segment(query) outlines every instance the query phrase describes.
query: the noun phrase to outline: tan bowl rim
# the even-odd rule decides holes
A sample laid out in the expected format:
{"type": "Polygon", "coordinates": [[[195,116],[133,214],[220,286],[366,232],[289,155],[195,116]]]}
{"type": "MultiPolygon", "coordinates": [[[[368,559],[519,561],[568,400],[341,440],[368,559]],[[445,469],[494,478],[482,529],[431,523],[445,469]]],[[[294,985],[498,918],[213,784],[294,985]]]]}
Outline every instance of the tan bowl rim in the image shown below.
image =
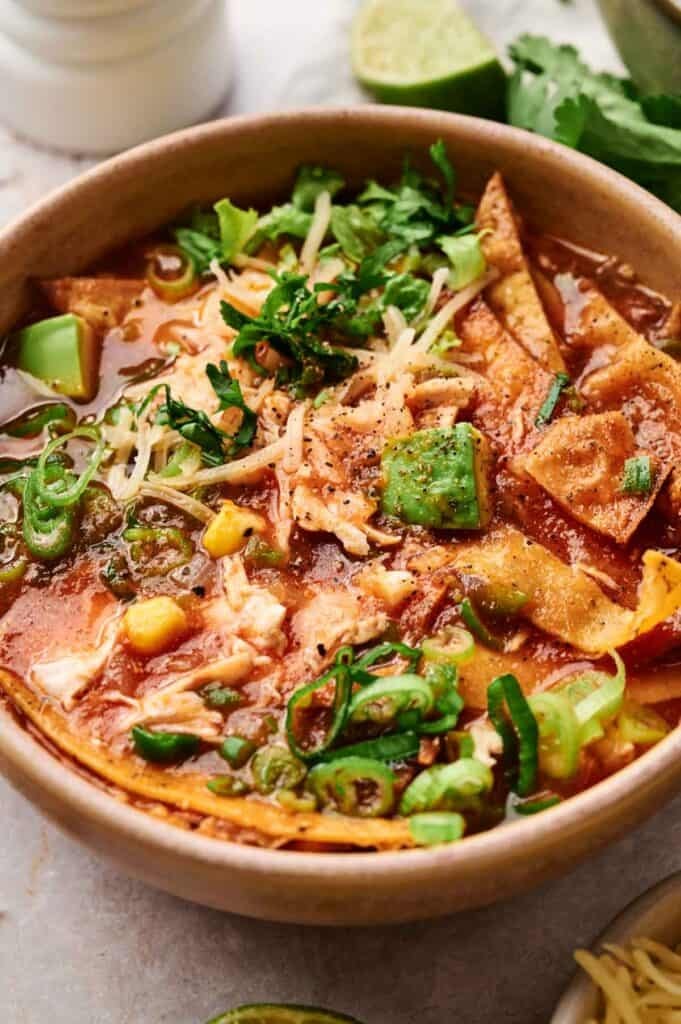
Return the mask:
{"type": "Polygon", "coordinates": [[[681,0],[654,0],[654,2],[661,11],[681,26],[681,0]]]}
{"type": "MultiPolygon", "coordinates": [[[[205,836],[170,825],[131,804],[125,804],[50,753],[16,719],[0,697],[0,763],[8,763],[25,779],[87,818],[111,826],[127,838],[200,862],[220,866],[233,866],[250,873],[282,879],[319,877],[351,881],[361,867],[363,883],[389,874],[404,881],[423,876],[424,871],[476,862],[479,867],[501,866],[509,857],[543,849],[552,834],[564,837],[590,831],[590,826],[634,789],[644,789],[681,761],[681,727],[631,764],[587,790],[542,813],[465,838],[462,842],[438,847],[376,852],[305,852],[265,848],[205,836]]],[[[351,108],[306,108],[273,114],[247,115],[214,121],[153,140],[106,161],[46,196],[0,232],[0,248],[19,240],[27,219],[57,211],[62,200],[83,187],[103,182],[122,165],[130,167],[161,157],[169,146],[191,146],[195,140],[238,134],[242,129],[266,131],[270,125],[292,122],[331,126],[340,120],[360,122],[364,125],[421,121],[436,133],[443,122],[477,133],[478,137],[527,151],[539,159],[543,152],[597,185],[644,206],[658,219],[672,220],[681,245],[681,218],[647,191],[591,158],[539,136],[506,125],[461,115],[403,107],[365,105],[351,108]]]]}

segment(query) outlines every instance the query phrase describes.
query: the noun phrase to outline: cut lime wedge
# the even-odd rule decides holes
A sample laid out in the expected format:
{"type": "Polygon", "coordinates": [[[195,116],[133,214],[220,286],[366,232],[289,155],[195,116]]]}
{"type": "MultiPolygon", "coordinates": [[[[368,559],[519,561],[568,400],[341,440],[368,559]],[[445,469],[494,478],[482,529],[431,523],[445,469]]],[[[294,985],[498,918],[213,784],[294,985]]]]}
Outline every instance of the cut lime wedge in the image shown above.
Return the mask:
{"type": "Polygon", "coordinates": [[[238,1007],[212,1020],[208,1024],[360,1024],[355,1019],[341,1014],[337,1014],[320,1008],[292,1005],[260,1004],[252,1004],[238,1007]]]}
{"type": "Polygon", "coordinates": [[[382,102],[438,108],[492,118],[502,118],[504,113],[505,75],[492,46],[454,0],[367,0],[359,11],[353,27],[352,56],[354,73],[362,85],[382,102]]]}

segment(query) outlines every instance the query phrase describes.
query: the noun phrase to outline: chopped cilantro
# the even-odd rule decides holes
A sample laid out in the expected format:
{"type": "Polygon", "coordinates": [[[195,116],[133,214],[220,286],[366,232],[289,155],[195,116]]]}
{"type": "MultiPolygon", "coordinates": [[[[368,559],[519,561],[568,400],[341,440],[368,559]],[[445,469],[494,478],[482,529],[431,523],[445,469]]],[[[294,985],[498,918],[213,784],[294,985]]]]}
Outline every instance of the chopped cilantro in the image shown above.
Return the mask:
{"type": "Polygon", "coordinates": [[[555,45],[543,36],[522,35],[511,45],[509,52],[517,67],[509,83],[508,102],[508,119],[511,124],[533,131],[580,150],[622,172],[654,193],[681,212],[681,98],[677,96],[643,97],[631,81],[605,73],[596,73],[580,60],[575,47],[555,45]]]}
{"type": "Polygon", "coordinates": [[[226,363],[222,361],[219,368],[211,364],[207,365],[206,372],[219,401],[221,410],[233,407],[240,409],[243,415],[240,425],[233,436],[215,426],[204,411],[193,409],[172,395],[169,386],[164,384],[165,402],[158,408],[157,421],[178,431],[184,439],[197,446],[201,451],[202,459],[208,466],[222,465],[227,457],[233,457],[252,443],[257,423],[257,416],[245,403],[238,380],[231,379],[226,363]]]}

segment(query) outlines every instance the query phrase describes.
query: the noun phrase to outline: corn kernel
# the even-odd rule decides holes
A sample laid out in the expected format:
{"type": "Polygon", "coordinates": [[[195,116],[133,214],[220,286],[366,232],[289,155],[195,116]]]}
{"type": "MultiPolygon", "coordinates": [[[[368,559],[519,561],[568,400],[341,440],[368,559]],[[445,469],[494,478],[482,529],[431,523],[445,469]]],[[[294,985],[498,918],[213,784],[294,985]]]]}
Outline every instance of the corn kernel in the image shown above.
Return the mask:
{"type": "Polygon", "coordinates": [[[166,596],[160,596],[135,603],[128,608],[123,619],[123,627],[129,643],[138,653],[149,656],[160,654],[176,645],[187,630],[188,625],[186,613],[175,600],[166,596]]]}
{"type": "Polygon", "coordinates": [[[241,508],[232,501],[223,501],[222,508],[206,529],[203,538],[203,546],[212,557],[217,558],[232,554],[241,549],[252,535],[263,531],[266,524],[262,517],[248,509],[241,508]]]}

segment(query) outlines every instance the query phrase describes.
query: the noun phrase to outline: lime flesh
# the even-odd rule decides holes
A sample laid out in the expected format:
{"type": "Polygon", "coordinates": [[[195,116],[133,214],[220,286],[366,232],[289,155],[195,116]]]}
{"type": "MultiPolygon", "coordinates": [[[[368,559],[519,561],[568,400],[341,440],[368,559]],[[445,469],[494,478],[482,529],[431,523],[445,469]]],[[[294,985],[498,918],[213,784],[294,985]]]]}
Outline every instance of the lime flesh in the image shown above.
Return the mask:
{"type": "Polygon", "coordinates": [[[209,1024],[360,1024],[353,1018],[322,1009],[313,1007],[290,1005],[262,1004],[252,1004],[235,1008],[212,1020],[209,1024]]]}
{"type": "Polygon", "coordinates": [[[354,73],[362,85],[382,102],[431,107],[493,118],[503,118],[506,78],[493,47],[454,0],[367,0],[361,8],[353,27],[352,56],[354,73]]]}

